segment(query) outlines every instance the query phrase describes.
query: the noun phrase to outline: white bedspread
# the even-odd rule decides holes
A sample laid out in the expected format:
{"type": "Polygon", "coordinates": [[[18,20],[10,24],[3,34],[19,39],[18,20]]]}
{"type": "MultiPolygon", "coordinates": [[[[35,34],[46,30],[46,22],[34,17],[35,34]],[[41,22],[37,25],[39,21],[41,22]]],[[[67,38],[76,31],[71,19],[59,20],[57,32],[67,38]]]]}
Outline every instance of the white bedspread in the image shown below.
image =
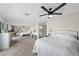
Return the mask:
{"type": "Polygon", "coordinates": [[[47,38],[43,38],[36,40],[33,51],[33,53],[38,53],[38,56],[79,56],[79,41],[77,39],[73,38],[73,39],[68,38],[70,39],[65,38],[61,39],[53,37],[45,37],[47,38]]]}

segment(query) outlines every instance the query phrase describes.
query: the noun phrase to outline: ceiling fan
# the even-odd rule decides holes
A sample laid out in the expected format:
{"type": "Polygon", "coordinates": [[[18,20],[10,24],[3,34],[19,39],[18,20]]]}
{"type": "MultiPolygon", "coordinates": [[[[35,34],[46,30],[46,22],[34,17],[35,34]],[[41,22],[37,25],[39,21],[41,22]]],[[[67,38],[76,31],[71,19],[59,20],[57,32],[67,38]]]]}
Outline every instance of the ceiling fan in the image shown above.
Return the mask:
{"type": "Polygon", "coordinates": [[[49,11],[46,7],[42,6],[40,7],[48,13],[46,14],[39,15],[39,17],[43,16],[48,15],[48,18],[52,17],[52,15],[62,15],[64,13],[56,13],[57,9],[58,10],[65,5],[67,4],[65,3],[63,3],[57,7],[53,10],[51,9],[53,8],[49,8],[49,11]]]}

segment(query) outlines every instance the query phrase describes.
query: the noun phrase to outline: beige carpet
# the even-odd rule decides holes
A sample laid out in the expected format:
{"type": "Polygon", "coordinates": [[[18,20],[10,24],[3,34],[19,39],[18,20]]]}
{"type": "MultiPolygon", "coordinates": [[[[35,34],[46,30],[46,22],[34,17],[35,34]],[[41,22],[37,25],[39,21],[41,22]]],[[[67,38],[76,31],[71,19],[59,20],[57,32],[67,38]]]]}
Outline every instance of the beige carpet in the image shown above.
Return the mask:
{"type": "Polygon", "coordinates": [[[32,56],[32,52],[34,44],[34,41],[31,37],[27,36],[25,37],[14,37],[12,40],[12,46],[9,48],[5,50],[1,51],[0,52],[0,56],[32,56]]]}

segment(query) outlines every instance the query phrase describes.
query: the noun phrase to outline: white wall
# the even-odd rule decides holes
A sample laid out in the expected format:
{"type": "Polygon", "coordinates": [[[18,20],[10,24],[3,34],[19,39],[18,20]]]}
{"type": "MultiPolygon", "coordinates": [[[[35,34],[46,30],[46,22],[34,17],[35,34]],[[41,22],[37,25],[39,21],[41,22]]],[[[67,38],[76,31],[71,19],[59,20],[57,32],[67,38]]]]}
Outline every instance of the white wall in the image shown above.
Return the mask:
{"type": "Polygon", "coordinates": [[[4,23],[7,23],[1,18],[0,16],[0,21],[4,23]]]}
{"type": "Polygon", "coordinates": [[[67,16],[59,18],[54,18],[56,19],[53,18],[49,20],[48,19],[47,26],[47,30],[49,31],[62,30],[66,30],[79,31],[79,14],[75,14],[73,15],[67,16]]]}

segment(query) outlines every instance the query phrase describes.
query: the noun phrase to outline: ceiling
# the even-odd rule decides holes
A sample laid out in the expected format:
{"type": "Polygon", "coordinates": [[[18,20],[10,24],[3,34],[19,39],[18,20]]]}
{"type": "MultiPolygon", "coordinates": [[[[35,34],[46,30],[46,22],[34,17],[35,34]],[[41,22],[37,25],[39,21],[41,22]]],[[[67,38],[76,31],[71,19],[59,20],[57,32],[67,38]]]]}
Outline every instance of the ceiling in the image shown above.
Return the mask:
{"type": "MultiPolygon", "coordinates": [[[[42,9],[41,8],[42,4],[43,5],[47,7],[48,8],[53,8],[54,9],[62,3],[0,3],[0,17],[5,21],[11,24],[34,24],[32,25],[39,23],[39,22],[43,22],[48,20],[48,17],[47,16],[39,17],[38,16],[42,14],[47,13],[42,9]],[[25,13],[29,13],[31,15],[27,16],[29,15],[25,15],[25,13]]],[[[66,5],[57,11],[58,12],[60,12],[64,14],[59,16],[55,15],[57,16],[54,15],[51,19],[58,18],[60,18],[72,15],[76,13],[79,13],[79,4],[77,3],[67,3],[67,5],[66,5]]]]}

